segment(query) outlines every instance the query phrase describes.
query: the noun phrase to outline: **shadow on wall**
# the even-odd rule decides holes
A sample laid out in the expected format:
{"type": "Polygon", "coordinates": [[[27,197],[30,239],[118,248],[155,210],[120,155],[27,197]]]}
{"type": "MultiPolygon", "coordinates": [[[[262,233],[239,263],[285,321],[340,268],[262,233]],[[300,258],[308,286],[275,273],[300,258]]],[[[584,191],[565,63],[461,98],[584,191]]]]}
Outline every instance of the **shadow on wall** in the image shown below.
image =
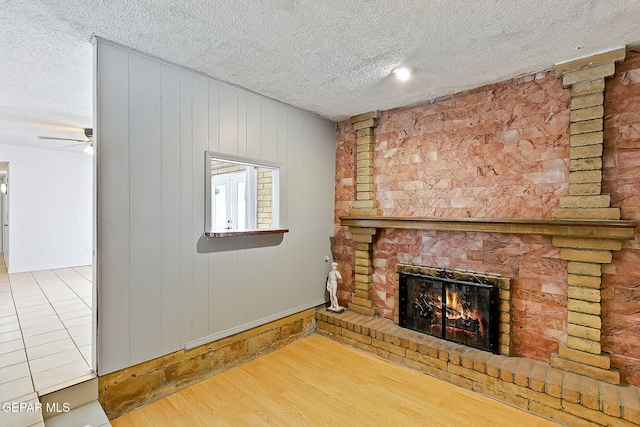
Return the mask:
{"type": "Polygon", "coordinates": [[[245,236],[238,236],[219,238],[208,238],[203,234],[199,239],[197,243],[197,253],[212,253],[232,251],[236,251],[240,249],[250,249],[277,246],[281,244],[284,238],[284,234],[251,235],[245,236]]]}

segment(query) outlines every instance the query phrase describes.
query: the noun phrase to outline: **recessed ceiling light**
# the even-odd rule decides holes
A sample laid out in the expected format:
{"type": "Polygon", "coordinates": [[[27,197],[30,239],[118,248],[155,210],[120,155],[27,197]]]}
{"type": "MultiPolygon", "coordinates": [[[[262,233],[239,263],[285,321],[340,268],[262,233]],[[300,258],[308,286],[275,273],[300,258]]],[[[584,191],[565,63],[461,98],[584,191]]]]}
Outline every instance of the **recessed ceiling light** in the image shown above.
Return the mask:
{"type": "Polygon", "coordinates": [[[411,67],[405,66],[401,66],[396,68],[392,71],[392,74],[395,74],[396,78],[401,81],[407,81],[411,76],[413,71],[411,67]]]}

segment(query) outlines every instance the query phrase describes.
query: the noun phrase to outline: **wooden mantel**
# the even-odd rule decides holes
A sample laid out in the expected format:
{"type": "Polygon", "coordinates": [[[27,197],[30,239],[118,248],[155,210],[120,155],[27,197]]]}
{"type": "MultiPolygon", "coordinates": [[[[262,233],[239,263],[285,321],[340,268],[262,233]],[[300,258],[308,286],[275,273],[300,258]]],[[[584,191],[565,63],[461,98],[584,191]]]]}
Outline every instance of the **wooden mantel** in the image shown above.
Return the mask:
{"type": "Polygon", "coordinates": [[[445,218],[423,217],[394,217],[372,216],[342,216],[339,223],[343,226],[374,229],[387,228],[453,231],[486,232],[517,234],[529,234],[589,239],[624,240],[633,240],[637,224],[632,221],[623,220],[559,219],[535,218],[445,218]]]}

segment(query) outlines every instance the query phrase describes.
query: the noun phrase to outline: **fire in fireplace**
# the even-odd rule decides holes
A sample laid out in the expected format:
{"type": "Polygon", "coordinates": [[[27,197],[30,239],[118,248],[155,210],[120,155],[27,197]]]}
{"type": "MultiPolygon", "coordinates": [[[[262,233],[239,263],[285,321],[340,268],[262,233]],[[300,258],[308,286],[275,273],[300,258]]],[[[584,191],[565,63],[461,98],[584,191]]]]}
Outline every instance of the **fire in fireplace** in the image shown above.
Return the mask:
{"type": "Polygon", "coordinates": [[[415,272],[407,271],[401,272],[399,282],[400,309],[399,324],[403,327],[487,351],[498,353],[498,290],[496,286],[485,279],[470,273],[463,273],[440,269],[434,269],[435,274],[426,274],[422,268],[415,272]]]}

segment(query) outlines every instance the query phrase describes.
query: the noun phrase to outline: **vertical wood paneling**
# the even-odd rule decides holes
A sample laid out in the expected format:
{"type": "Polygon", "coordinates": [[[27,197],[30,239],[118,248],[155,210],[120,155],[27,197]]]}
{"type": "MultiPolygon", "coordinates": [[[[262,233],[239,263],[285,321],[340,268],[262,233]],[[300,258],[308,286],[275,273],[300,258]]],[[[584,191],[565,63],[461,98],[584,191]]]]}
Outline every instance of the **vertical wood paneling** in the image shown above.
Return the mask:
{"type": "Polygon", "coordinates": [[[208,132],[207,139],[208,143],[207,148],[210,151],[218,152],[220,150],[219,141],[219,127],[220,123],[219,116],[219,84],[215,82],[207,80],[208,92],[208,109],[202,112],[208,112],[208,132]]]}
{"type": "MultiPolygon", "coordinates": [[[[277,263],[276,278],[278,311],[283,311],[288,307],[295,306],[295,296],[288,282],[289,273],[288,268],[290,263],[289,246],[289,240],[285,234],[281,244],[277,246],[277,263]]],[[[282,166],[280,172],[280,189],[288,188],[288,159],[289,129],[288,125],[289,121],[288,108],[281,104],[277,104],[277,142],[278,146],[277,151],[278,155],[277,160],[282,166]]],[[[280,191],[280,219],[284,225],[287,223],[288,215],[288,191],[280,191]]]]}
{"type": "Polygon", "coordinates": [[[333,171],[335,159],[335,133],[333,124],[272,100],[226,86],[191,72],[99,42],[98,122],[100,139],[99,176],[99,273],[100,309],[100,372],[104,374],[174,351],[187,343],[214,335],[219,336],[246,328],[250,324],[292,309],[317,304],[322,296],[328,266],[321,258],[329,249],[329,238],[333,231],[333,171]],[[223,239],[207,239],[204,235],[205,150],[281,163],[281,220],[291,231],[275,246],[273,236],[251,236],[223,239]]]}
{"type": "Polygon", "coordinates": [[[237,155],[238,151],[238,91],[225,85],[220,85],[219,90],[219,151],[224,154],[237,155]]]}
{"type": "Polygon", "coordinates": [[[98,354],[98,368],[100,373],[109,372],[129,365],[129,251],[129,146],[128,75],[128,52],[107,45],[101,45],[98,51],[98,85],[97,98],[99,114],[96,121],[99,128],[97,144],[97,162],[98,207],[99,215],[97,245],[97,272],[98,284],[102,284],[98,291],[99,317],[98,330],[99,337],[98,354]]]}
{"type": "Polygon", "coordinates": [[[130,248],[131,252],[130,275],[130,299],[131,363],[143,362],[161,353],[161,308],[161,237],[161,138],[161,69],[155,61],[136,55],[130,55],[129,64],[130,146],[130,248]]]}
{"type": "Polygon", "coordinates": [[[193,94],[192,83],[193,73],[182,71],[180,75],[180,123],[181,127],[180,142],[180,231],[181,238],[180,245],[180,283],[181,295],[180,302],[181,324],[181,335],[182,343],[191,341],[194,337],[192,324],[193,268],[193,259],[195,251],[195,242],[193,238],[193,219],[195,215],[193,209],[193,152],[193,94]]]}
{"type": "Polygon", "coordinates": [[[180,300],[181,294],[180,281],[181,271],[179,262],[181,253],[180,246],[181,236],[180,232],[181,206],[176,201],[180,200],[181,186],[180,172],[181,162],[181,147],[180,142],[181,134],[181,105],[180,92],[181,86],[180,71],[174,67],[163,65],[161,69],[161,90],[162,102],[161,107],[162,119],[161,123],[162,137],[161,161],[162,167],[161,249],[162,255],[162,352],[167,353],[178,350],[181,346],[181,312],[180,307],[176,307],[176,302],[180,300]]]}
{"type": "Polygon", "coordinates": [[[238,275],[238,256],[237,252],[238,248],[238,239],[233,238],[229,239],[222,239],[218,242],[220,251],[217,255],[217,269],[211,273],[215,278],[215,284],[216,290],[215,294],[217,310],[215,314],[216,324],[212,331],[215,332],[231,328],[237,325],[238,289],[237,285],[238,275]]]}
{"type": "MultiPolygon", "coordinates": [[[[261,308],[263,304],[263,294],[269,291],[263,286],[255,286],[262,282],[261,259],[260,254],[261,248],[250,247],[245,251],[246,269],[245,271],[246,275],[245,299],[246,321],[248,322],[255,321],[261,317],[261,308]]],[[[246,239],[252,238],[253,242],[257,236],[250,236],[246,239]]]]}
{"type": "Polygon", "coordinates": [[[314,197],[307,200],[305,215],[309,215],[318,225],[308,232],[308,240],[309,249],[305,261],[305,271],[309,273],[305,284],[306,298],[323,295],[323,282],[319,277],[326,277],[329,267],[323,261],[324,254],[330,255],[330,238],[333,234],[333,225],[328,224],[333,221],[333,210],[329,211],[325,208],[329,203],[333,203],[335,168],[335,130],[305,114],[304,121],[304,133],[308,135],[315,135],[305,144],[304,153],[306,157],[305,171],[307,191],[313,191],[314,197]],[[329,181],[333,182],[331,186],[321,184],[329,181]]]}
{"type": "MultiPolygon", "coordinates": [[[[260,248],[253,248],[250,244],[256,240],[254,236],[250,236],[242,240],[248,244],[244,254],[246,265],[245,272],[246,278],[243,298],[245,302],[245,316],[247,322],[254,321],[260,317],[260,309],[262,302],[262,297],[263,287],[258,287],[253,284],[259,283],[261,279],[260,260],[260,248]]],[[[261,96],[249,93],[246,96],[246,136],[247,134],[246,149],[247,157],[254,159],[260,159],[261,123],[261,96]]]]}
{"type": "Polygon", "coordinates": [[[247,94],[242,91],[238,91],[237,94],[238,105],[237,106],[237,123],[238,135],[237,154],[240,156],[247,156],[247,94]]]}
{"type": "Polygon", "coordinates": [[[277,131],[278,121],[278,104],[275,102],[265,98],[263,98],[261,104],[261,159],[272,161],[276,161],[278,157],[278,135],[277,131]]]}
{"type": "Polygon", "coordinates": [[[209,106],[209,82],[204,76],[194,75],[192,80],[193,98],[192,118],[193,122],[193,151],[192,155],[193,181],[192,197],[193,217],[192,241],[194,254],[193,263],[192,325],[194,337],[202,337],[209,333],[209,258],[207,253],[198,253],[197,249],[198,241],[203,246],[208,246],[209,242],[203,237],[204,229],[204,181],[205,153],[209,148],[208,142],[209,120],[210,115],[209,106]]]}
{"type": "Polygon", "coordinates": [[[248,273],[249,265],[247,261],[247,251],[250,236],[238,237],[237,264],[237,280],[234,286],[237,296],[235,307],[232,308],[236,310],[236,325],[246,324],[250,319],[250,315],[247,304],[248,299],[247,294],[248,273]]]}
{"type": "Polygon", "coordinates": [[[261,98],[260,96],[253,94],[247,94],[246,101],[246,122],[247,128],[246,132],[247,136],[247,157],[254,159],[261,158],[261,98]]]}
{"type": "MultiPolygon", "coordinates": [[[[218,268],[217,252],[220,243],[218,239],[204,239],[204,243],[208,246],[209,254],[207,255],[208,281],[208,300],[207,327],[210,334],[217,329],[218,321],[220,299],[219,297],[220,289],[218,277],[218,268]]],[[[220,127],[220,106],[219,93],[220,85],[212,81],[208,81],[208,113],[209,117],[208,130],[208,151],[216,152],[220,152],[220,143],[219,139],[220,127]]],[[[204,176],[205,181],[211,178],[204,176]]],[[[204,186],[202,193],[204,198],[204,186]]]]}
{"type": "Polygon", "coordinates": [[[293,263],[291,272],[292,276],[297,278],[297,285],[295,289],[296,301],[303,302],[306,292],[304,284],[307,279],[305,275],[305,268],[304,261],[306,257],[302,255],[306,245],[305,237],[307,233],[301,231],[306,227],[305,212],[305,204],[292,202],[295,200],[303,200],[305,197],[305,175],[306,157],[304,156],[305,142],[308,138],[304,131],[304,114],[298,112],[294,112],[295,117],[294,121],[294,143],[290,144],[290,166],[292,178],[288,192],[290,196],[290,226],[292,230],[297,230],[297,233],[291,233],[293,252],[296,256],[295,262],[293,263]]]}

